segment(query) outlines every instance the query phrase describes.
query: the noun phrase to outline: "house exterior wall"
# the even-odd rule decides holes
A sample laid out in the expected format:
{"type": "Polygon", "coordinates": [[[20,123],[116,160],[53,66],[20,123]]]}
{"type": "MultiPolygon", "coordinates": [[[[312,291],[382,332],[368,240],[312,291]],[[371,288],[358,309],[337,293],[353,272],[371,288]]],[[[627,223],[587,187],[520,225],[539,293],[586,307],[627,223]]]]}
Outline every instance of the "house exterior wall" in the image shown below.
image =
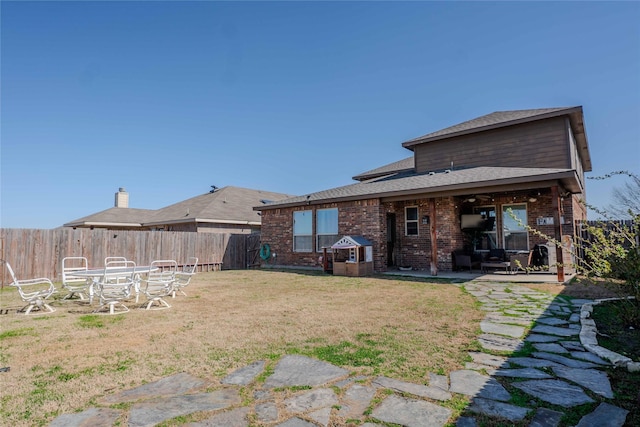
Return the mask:
{"type": "Polygon", "coordinates": [[[566,118],[559,117],[471,134],[438,141],[429,142],[415,146],[415,165],[418,173],[454,168],[487,166],[502,167],[522,167],[571,168],[572,164],[571,152],[566,118]]]}
{"type": "MultiPolygon", "coordinates": [[[[344,235],[361,235],[373,243],[374,271],[379,272],[387,271],[387,214],[396,214],[396,232],[395,259],[398,266],[409,265],[418,270],[430,271],[432,246],[430,227],[435,226],[437,245],[437,269],[448,272],[453,268],[451,254],[454,250],[463,249],[466,237],[461,229],[460,216],[464,213],[472,213],[475,206],[495,206],[497,214],[496,222],[498,246],[503,248],[502,221],[502,205],[527,204],[527,224],[547,236],[555,239],[556,225],[537,225],[537,218],[553,217],[555,212],[550,189],[539,189],[536,202],[528,202],[531,191],[497,194],[487,202],[464,203],[465,197],[440,197],[435,199],[436,213],[431,212],[430,199],[425,198],[391,202],[381,202],[377,199],[359,201],[267,210],[262,211],[263,219],[261,242],[270,244],[272,253],[276,253],[275,265],[321,268],[321,252],[293,252],[293,212],[299,210],[311,210],[315,213],[317,209],[338,208],[338,223],[340,237],[344,235]],[[405,232],[405,207],[418,207],[418,236],[407,236],[405,232]]],[[[562,242],[568,246],[574,241],[574,202],[572,197],[562,200],[561,209],[566,222],[562,226],[562,242]]],[[[546,244],[548,239],[529,231],[529,251],[537,244],[546,244]]],[[[563,263],[568,266],[573,262],[569,251],[563,251],[563,263]]],[[[315,239],[315,223],[313,231],[315,239]]]]}

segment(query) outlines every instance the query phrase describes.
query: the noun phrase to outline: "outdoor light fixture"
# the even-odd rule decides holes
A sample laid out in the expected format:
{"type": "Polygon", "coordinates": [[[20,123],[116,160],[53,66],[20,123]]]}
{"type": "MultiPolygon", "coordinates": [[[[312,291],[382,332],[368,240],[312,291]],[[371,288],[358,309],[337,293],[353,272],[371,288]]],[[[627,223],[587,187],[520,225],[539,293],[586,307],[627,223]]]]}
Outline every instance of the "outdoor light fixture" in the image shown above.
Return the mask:
{"type": "Polygon", "coordinates": [[[532,197],[529,197],[528,201],[532,203],[536,202],[537,200],[538,199],[534,196],[530,196],[532,197]]]}
{"type": "Polygon", "coordinates": [[[476,198],[475,197],[471,197],[469,198],[465,201],[472,203],[476,201],[476,198]]]}

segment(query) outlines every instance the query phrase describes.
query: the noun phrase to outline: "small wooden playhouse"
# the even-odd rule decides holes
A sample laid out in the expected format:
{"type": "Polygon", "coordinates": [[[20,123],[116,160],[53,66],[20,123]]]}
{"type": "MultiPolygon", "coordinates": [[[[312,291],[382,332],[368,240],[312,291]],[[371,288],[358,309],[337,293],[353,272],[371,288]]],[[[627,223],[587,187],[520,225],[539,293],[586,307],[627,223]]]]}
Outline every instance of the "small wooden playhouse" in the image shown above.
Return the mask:
{"type": "Polygon", "coordinates": [[[344,236],[331,246],[333,265],[333,274],[345,276],[365,276],[373,274],[373,253],[372,242],[361,236],[344,236]]]}

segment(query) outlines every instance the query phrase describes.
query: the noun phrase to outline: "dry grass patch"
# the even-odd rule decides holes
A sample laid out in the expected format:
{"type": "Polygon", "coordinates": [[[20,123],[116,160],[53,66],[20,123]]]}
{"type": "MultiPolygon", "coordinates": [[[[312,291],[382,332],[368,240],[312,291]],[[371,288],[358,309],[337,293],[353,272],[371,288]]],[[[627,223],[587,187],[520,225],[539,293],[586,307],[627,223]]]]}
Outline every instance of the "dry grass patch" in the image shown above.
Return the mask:
{"type": "Polygon", "coordinates": [[[0,366],[9,366],[12,370],[0,374],[2,389],[0,419],[12,426],[45,424],[57,415],[84,409],[96,403],[102,396],[150,382],[171,374],[184,371],[208,381],[212,387],[218,385],[220,378],[238,368],[257,360],[276,360],[284,354],[297,353],[327,360],[359,374],[382,375],[423,383],[428,372],[446,373],[461,367],[479,331],[479,322],[483,316],[472,297],[453,285],[402,278],[347,278],[321,274],[252,270],[199,273],[186,290],[188,297],[169,298],[172,308],[160,311],[132,310],[128,313],[114,316],[91,314],[92,308],[78,302],[55,301],[56,313],[36,316],[19,315],[14,312],[22,305],[13,289],[2,289],[0,307],[10,313],[1,317],[0,344],[0,366]]]}

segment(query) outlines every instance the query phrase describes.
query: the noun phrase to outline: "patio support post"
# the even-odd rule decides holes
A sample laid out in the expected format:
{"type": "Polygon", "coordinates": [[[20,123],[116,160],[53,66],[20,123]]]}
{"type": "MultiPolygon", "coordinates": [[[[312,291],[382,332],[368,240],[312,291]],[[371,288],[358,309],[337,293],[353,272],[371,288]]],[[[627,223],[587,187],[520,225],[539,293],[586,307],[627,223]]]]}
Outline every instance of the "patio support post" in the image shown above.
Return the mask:
{"type": "Polygon", "coordinates": [[[438,266],[437,268],[438,258],[437,254],[438,252],[437,242],[436,219],[437,218],[436,211],[436,203],[434,198],[429,199],[430,215],[430,221],[429,221],[431,245],[431,253],[430,272],[432,276],[437,276],[438,272],[438,266]]]}
{"type": "MultiPolygon", "coordinates": [[[[551,187],[552,199],[552,206],[554,210],[554,238],[558,243],[562,243],[562,225],[561,221],[562,215],[562,206],[558,186],[556,185],[551,187]]],[[[557,273],[557,278],[558,282],[564,282],[565,280],[563,261],[563,248],[559,245],[555,245],[556,253],[557,273]]]]}

